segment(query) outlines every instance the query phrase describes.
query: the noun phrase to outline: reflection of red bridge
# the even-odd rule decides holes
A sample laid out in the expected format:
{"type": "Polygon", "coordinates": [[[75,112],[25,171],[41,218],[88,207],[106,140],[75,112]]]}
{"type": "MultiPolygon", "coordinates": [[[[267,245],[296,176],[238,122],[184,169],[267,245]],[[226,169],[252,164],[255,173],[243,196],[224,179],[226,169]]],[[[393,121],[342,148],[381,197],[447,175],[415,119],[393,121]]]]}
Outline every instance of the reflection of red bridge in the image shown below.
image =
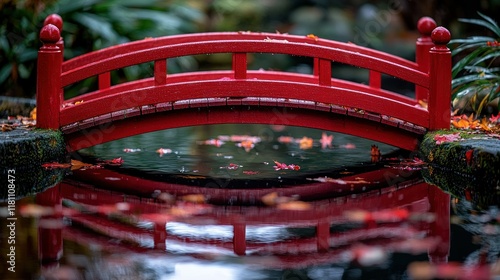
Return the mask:
{"type": "Polygon", "coordinates": [[[193,125],[227,123],[259,123],[301,126],[341,132],[371,139],[407,149],[414,149],[421,134],[428,129],[449,128],[450,110],[451,57],[447,45],[451,35],[445,28],[437,27],[431,18],[423,18],[418,25],[422,36],[416,43],[416,63],[385,53],[348,43],[343,43],[310,37],[280,34],[241,32],[191,34],[148,39],[115,46],[81,56],[62,62],[63,43],[59,36],[63,21],[56,14],[48,17],[40,35],[43,45],[39,51],[37,93],[38,127],[61,129],[71,150],[77,150],[120,138],[162,129],[193,125]],[[310,57],[314,65],[314,73],[310,75],[295,73],[247,69],[247,56],[256,53],[281,54],[310,57]],[[233,57],[231,70],[195,72],[167,75],[167,60],[175,57],[229,52],[233,57]],[[154,62],[154,74],[151,78],[111,85],[110,72],[126,67],[149,62],[154,62]],[[332,78],[332,62],[368,69],[369,79],[366,84],[332,78]],[[381,81],[382,73],[415,84],[416,98],[412,99],[382,88],[381,81]],[[63,88],[92,77],[98,77],[98,89],[70,100],[63,100],[63,88]],[[421,99],[428,100],[428,110],[416,105],[421,99]],[[76,101],[84,101],[75,106],[76,101]]]}
{"type": "MultiPolygon", "coordinates": [[[[282,210],[271,207],[247,206],[211,206],[203,211],[185,217],[166,214],[170,206],[163,203],[158,203],[156,199],[111,191],[114,187],[103,184],[91,184],[66,181],[37,196],[37,201],[43,204],[60,204],[62,199],[66,200],[68,206],[77,209],[91,210],[91,212],[78,212],[69,216],[73,225],[80,225],[100,234],[88,234],[73,226],[63,229],[40,229],[40,238],[58,236],[77,241],[85,240],[98,243],[113,250],[116,245],[106,244],[99,236],[126,241],[121,249],[136,251],[144,251],[138,246],[129,245],[149,243],[157,249],[168,249],[168,242],[178,242],[187,245],[212,246],[221,250],[230,250],[239,255],[269,254],[276,255],[276,263],[266,264],[271,266],[292,267],[299,265],[308,265],[339,261],[342,254],[349,250],[354,250],[358,244],[375,245],[391,251],[397,251],[406,246],[413,247],[411,240],[420,244],[416,250],[428,249],[432,261],[446,261],[449,244],[449,196],[433,186],[414,180],[360,194],[353,198],[348,195],[310,201],[312,208],[304,211],[282,210]],[[248,239],[246,235],[248,227],[257,227],[271,225],[283,226],[289,228],[315,228],[315,236],[289,238],[279,241],[265,243],[248,239]],[[212,239],[193,236],[189,237],[166,233],[166,225],[170,222],[178,222],[193,225],[232,225],[233,239],[216,238],[212,239]],[[350,211],[360,211],[373,214],[371,218],[366,218],[355,228],[345,232],[332,231],[332,226],[353,223],[345,214],[350,211]],[[414,221],[408,216],[394,216],[382,221],[377,219],[375,213],[389,213],[395,209],[404,210],[415,217],[428,217],[430,213],[435,219],[414,221]],[[124,219],[110,220],[105,212],[95,213],[96,209],[111,209],[118,203],[127,203],[127,210],[112,210],[124,219]],[[134,222],[128,223],[118,221],[128,220],[152,221],[153,226],[149,228],[138,227],[134,222]],[[422,239],[421,233],[426,233],[426,238],[422,239]]],[[[61,246],[48,246],[40,249],[42,258],[55,258],[61,251],[61,246]]],[[[186,186],[175,186],[182,194],[186,186]]],[[[122,182],[131,180],[129,176],[124,176],[122,182]]],[[[146,186],[151,182],[142,181],[141,185],[146,186]]],[[[120,178],[115,172],[114,177],[106,177],[115,179],[120,178]]],[[[191,206],[184,204],[186,210],[191,206]]],[[[291,187],[291,192],[298,187],[291,187]]],[[[102,177],[114,174],[107,173],[102,177]]],[[[40,244],[48,243],[41,240],[40,244]]]]}

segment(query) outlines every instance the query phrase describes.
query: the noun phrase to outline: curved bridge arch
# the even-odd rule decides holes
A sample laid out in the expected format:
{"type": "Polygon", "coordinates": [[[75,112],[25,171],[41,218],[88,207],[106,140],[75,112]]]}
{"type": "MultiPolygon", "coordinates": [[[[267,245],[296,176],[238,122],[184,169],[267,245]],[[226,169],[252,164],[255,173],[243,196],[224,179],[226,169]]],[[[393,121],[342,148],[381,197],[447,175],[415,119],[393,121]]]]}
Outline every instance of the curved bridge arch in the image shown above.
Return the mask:
{"type": "Polygon", "coordinates": [[[419,136],[427,130],[449,127],[451,66],[450,52],[445,46],[449,39],[449,32],[443,28],[434,29],[431,42],[431,30],[421,30],[422,36],[417,43],[417,63],[385,53],[347,43],[283,34],[237,32],[190,34],[143,40],[111,47],[62,62],[63,45],[57,28],[48,24],[41,30],[41,38],[44,44],[39,53],[39,69],[37,93],[39,127],[61,129],[71,150],[88,147],[108,141],[155,130],[191,125],[223,123],[268,123],[301,126],[341,132],[363,137],[411,150],[417,147],[419,136]],[[247,55],[252,53],[282,54],[309,57],[315,61],[313,75],[272,71],[252,71],[247,69],[247,55]],[[183,56],[216,53],[231,53],[233,58],[232,69],[224,71],[194,72],[167,75],[167,59],[183,56]],[[111,86],[110,71],[147,62],[154,62],[154,77],[111,86]],[[363,84],[332,78],[332,61],[369,70],[369,84],[363,84]],[[381,88],[381,74],[390,75],[412,83],[416,88],[416,98],[409,98],[381,88]],[[65,101],[62,96],[64,87],[94,76],[98,77],[99,90],[65,101]],[[428,109],[417,106],[419,99],[428,99],[428,109]],[[290,110],[298,117],[290,122],[290,110]],[[277,111],[282,118],[273,122],[277,111]],[[253,110],[245,110],[249,105],[253,110]]]}

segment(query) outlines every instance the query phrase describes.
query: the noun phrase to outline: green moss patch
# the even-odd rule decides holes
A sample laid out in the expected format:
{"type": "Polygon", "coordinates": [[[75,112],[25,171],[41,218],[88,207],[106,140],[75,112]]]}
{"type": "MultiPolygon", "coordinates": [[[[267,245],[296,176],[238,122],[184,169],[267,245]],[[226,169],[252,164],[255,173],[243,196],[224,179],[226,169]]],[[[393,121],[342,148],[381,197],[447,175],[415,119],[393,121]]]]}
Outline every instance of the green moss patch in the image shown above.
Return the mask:
{"type": "Polygon", "coordinates": [[[484,205],[499,204],[500,190],[500,139],[495,138],[482,134],[472,134],[465,132],[460,132],[460,139],[456,141],[446,142],[437,145],[435,136],[448,135],[458,131],[437,131],[426,134],[420,146],[419,151],[420,157],[429,164],[429,168],[424,172],[425,179],[430,183],[434,184],[451,193],[460,197],[464,197],[474,200],[480,205],[484,205]]]}

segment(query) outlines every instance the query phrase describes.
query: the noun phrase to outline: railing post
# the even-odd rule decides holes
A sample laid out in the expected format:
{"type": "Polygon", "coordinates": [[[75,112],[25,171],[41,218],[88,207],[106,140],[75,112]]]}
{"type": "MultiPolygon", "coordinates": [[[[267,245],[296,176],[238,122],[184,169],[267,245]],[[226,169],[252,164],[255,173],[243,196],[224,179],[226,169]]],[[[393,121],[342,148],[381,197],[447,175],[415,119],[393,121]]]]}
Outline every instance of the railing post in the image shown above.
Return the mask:
{"type": "Polygon", "coordinates": [[[451,50],[446,46],[449,42],[451,38],[450,32],[445,27],[437,27],[432,31],[431,38],[435,45],[435,46],[430,49],[430,68],[429,72],[430,78],[430,84],[428,102],[428,109],[430,118],[429,129],[433,130],[440,129],[449,129],[450,125],[451,109],[451,50]]]}
{"type": "Polygon", "coordinates": [[[37,128],[59,129],[60,120],[59,120],[61,101],[61,78],[62,56],[62,52],[57,45],[61,37],[59,29],[54,24],[46,24],[40,32],[40,39],[43,44],[38,53],[37,70],[37,85],[36,89],[37,109],[37,128]]]}
{"type": "MultiPolygon", "coordinates": [[[[61,35],[58,42],[56,44],[59,48],[61,51],[61,64],[64,60],[64,41],[62,36],[63,26],[63,21],[61,17],[57,14],[52,14],[48,16],[47,16],[45,20],[44,21],[44,26],[50,24],[55,25],[59,30],[61,35]]],[[[64,103],[64,93],[62,87],[61,90],[60,94],[61,104],[64,103]]]]}
{"type": "MultiPolygon", "coordinates": [[[[429,74],[430,64],[430,55],[429,50],[435,45],[432,41],[431,36],[432,31],[437,27],[436,22],[432,18],[428,17],[423,17],[418,21],[417,26],[418,30],[421,36],[417,39],[416,44],[416,62],[421,70],[429,74]]],[[[429,91],[425,88],[420,86],[416,86],[415,91],[415,100],[428,100],[428,95],[429,91]]]]}

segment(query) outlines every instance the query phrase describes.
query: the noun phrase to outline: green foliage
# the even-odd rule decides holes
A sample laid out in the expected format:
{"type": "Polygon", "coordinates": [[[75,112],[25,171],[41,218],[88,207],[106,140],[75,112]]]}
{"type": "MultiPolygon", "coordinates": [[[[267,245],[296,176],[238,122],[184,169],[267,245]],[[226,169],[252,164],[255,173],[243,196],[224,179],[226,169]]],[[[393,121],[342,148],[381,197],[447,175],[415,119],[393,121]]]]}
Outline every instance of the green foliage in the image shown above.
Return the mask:
{"type": "MultiPolygon", "coordinates": [[[[18,91],[16,95],[33,96],[35,92],[36,59],[39,46],[38,35],[46,16],[53,13],[57,13],[63,18],[64,22],[62,35],[65,42],[65,60],[84,53],[118,44],[150,37],[157,37],[175,34],[196,32],[199,28],[199,23],[203,16],[201,12],[186,5],[184,1],[140,0],[59,0],[47,6],[40,12],[13,4],[2,7],[0,14],[2,18],[0,28],[0,95],[7,92],[18,91]]],[[[112,75],[113,82],[151,76],[153,66],[149,64],[126,68],[112,75]]],[[[169,61],[169,71],[177,72],[196,67],[194,59],[189,57],[169,61]]],[[[83,87],[89,87],[94,82],[90,79],[84,83],[83,87]]]]}
{"type": "Polygon", "coordinates": [[[475,111],[476,115],[480,115],[487,104],[496,101],[497,111],[500,107],[498,100],[500,96],[500,70],[498,57],[500,57],[500,45],[498,41],[500,37],[500,28],[494,20],[485,15],[478,13],[482,19],[460,19],[461,22],[472,24],[487,28],[487,31],[496,37],[482,36],[472,36],[465,39],[454,39],[450,43],[459,45],[451,51],[453,56],[461,56],[460,60],[456,63],[452,69],[452,99],[466,100],[466,102],[459,102],[463,107],[467,103],[475,111]]]}

